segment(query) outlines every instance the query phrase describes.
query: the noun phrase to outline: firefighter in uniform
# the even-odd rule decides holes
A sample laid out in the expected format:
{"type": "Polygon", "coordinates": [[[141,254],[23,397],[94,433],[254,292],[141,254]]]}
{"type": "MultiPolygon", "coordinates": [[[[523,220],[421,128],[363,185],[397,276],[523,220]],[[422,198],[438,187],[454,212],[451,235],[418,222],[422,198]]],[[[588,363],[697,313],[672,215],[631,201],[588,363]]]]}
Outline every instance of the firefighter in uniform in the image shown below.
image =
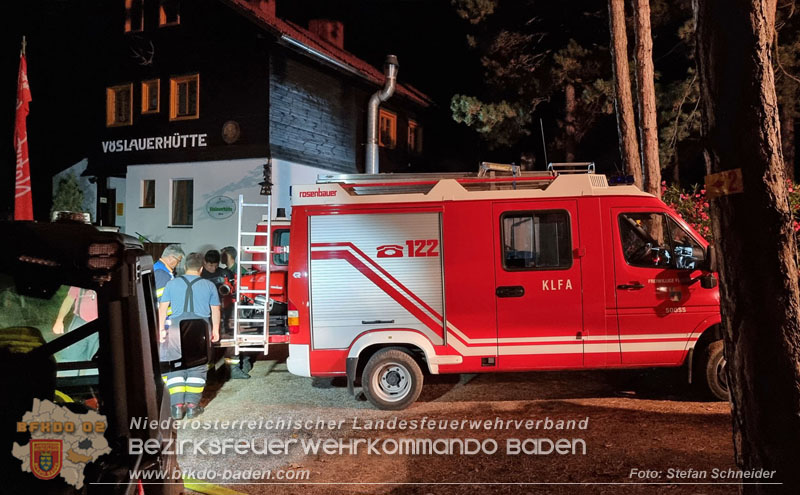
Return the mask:
{"type": "MultiPolygon", "coordinates": [[[[155,286],[158,303],[160,304],[166,284],[173,279],[175,270],[182,260],[185,254],[179,244],[171,244],[165,247],[159,260],[153,265],[155,286]]],[[[171,314],[171,308],[167,308],[167,320],[164,325],[169,325],[169,317],[171,314]]]]}
{"type": "MultiPolygon", "coordinates": [[[[225,358],[225,362],[229,367],[231,379],[248,379],[252,376],[249,373],[253,366],[251,360],[248,356],[231,355],[229,350],[225,358]]],[[[236,263],[237,251],[233,246],[226,246],[221,251],[221,261],[226,264],[226,270],[230,273],[232,277],[240,277],[246,274],[244,268],[236,263]]]]}
{"type": "Polygon", "coordinates": [[[153,266],[156,289],[156,293],[159,303],[165,287],[168,282],[174,278],[174,273],[175,269],[180,263],[184,256],[184,252],[179,244],[170,244],[164,250],[159,260],[153,266]]]}
{"type": "MultiPolygon", "coordinates": [[[[198,253],[191,253],[186,258],[186,274],[167,282],[159,302],[159,325],[162,343],[160,351],[162,362],[173,362],[181,359],[180,319],[185,318],[211,320],[211,342],[219,341],[220,315],[220,302],[216,286],[210,281],[200,277],[200,272],[203,266],[203,257],[198,253]],[[170,307],[172,324],[167,326],[167,314],[170,307]]],[[[203,364],[192,368],[165,373],[162,377],[167,386],[170,395],[171,411],[173,419],[194,418],[204,411],[199,404],[206,383],[207,365],[203,364]]]]}

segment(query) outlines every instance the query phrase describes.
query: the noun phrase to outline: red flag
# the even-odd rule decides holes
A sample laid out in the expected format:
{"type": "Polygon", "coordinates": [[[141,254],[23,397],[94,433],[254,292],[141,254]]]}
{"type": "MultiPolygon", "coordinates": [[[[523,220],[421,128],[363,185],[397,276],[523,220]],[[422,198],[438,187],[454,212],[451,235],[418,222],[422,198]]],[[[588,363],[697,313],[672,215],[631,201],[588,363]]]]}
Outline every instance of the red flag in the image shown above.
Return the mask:
{"type": "Polygon", "coordinates": [[[20,56],[16,109],[16,118],[14,136],[14,144],[16,152],[15,206],[14,220],[33,220],[33,215],[31,185],[27,139],[26,119],[29,112],[29,103],[31,99],[31,95],[27,77],[26,59],[24,53],[20,56]]]}

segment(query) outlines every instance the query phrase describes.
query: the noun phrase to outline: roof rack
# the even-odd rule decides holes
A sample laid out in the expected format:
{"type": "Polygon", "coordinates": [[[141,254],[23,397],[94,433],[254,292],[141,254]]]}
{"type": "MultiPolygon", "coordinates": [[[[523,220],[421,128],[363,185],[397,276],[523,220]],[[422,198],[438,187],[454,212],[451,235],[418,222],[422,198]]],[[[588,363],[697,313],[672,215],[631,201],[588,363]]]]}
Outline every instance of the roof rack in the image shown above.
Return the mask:
{"type": "Polygon", "coordinates": [[[452,178],[468,191],[485,190],[544,189],[560,174],[594,173],[594,162],[568,163],[550,163],[547,171],[523,171],[519,165],[481,162],[478,173],[453,172],[447,173],[417,173],[349,174],[318,175],[317,184],[337,183],[352,195],[360,195],[426,193],[442,180],[452,178]]]}
{"type": "Polygon", "coordinates": [[[582,173],[595,174],[595,166],[594,162],[559,162],[554,163],[550,162],[547,167],[547,170],[557,175],[560,174],[573,174],[582,173]]]}

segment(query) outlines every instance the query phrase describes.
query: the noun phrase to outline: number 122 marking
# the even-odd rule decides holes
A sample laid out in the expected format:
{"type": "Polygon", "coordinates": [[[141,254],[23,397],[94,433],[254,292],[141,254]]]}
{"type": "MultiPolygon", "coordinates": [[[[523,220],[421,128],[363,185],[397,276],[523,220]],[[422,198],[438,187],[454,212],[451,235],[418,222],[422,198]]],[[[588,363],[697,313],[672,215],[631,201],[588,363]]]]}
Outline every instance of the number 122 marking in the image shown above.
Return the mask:
{"type": "Polygon", "coordinates": [[[440,255],[437,250],[439,242],[437,239],[429,239],[427,240],[407,240],[406,244],[408,247],[408,257],[422,257],[431,256],[435,257],[440,255]]]}

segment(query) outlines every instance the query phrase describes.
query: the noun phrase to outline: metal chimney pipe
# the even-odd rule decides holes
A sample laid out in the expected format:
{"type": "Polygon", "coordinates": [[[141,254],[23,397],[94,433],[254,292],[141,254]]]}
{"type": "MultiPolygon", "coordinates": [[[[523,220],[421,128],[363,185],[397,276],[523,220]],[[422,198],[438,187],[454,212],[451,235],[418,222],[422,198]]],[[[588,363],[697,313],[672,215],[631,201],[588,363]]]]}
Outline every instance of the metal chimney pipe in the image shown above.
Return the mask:
{"type": "Polygon", "coordinates": [[[393,95],[396,85],[396,81],[399,65],[397,57],[393,55],[387,55],[384,65],[384,74],[386,78],[384,87],[373,94],[369,100],[367,130],[366,162],[365,166],[367,174],[377,174],[379,170],[378,147],[378,108],[380,103],[386,101],[393,95]]]}

